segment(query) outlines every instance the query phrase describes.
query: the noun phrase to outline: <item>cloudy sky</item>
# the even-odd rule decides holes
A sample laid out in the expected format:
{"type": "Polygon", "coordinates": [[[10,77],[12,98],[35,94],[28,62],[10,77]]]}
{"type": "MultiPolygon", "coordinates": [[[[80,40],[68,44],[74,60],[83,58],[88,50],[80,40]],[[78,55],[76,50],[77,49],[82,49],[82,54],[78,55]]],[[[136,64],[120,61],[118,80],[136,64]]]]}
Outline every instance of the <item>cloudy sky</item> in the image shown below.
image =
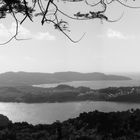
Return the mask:
{"type": "MultiPolygon", "coordinates": [[[[41,72],[48,72],[67,71],[90,72],[103,72],[107,73],[126,72],[140,72],[140,66],[139,62],[140,58],[140,27],[139,29],[140,21],[140,9],[133,9],[125,8],[121,6],[117,2],[109,6],[107,14],[111,19],[116,19],[124,13],[122,19],[117,22],[113,23],[101,22],[100,20],[96,19],[88,21],[76,21],[64,18],[69,22],[71,31],[70,34],[71,38],[77,40],[85,33],[84,38],[79,42],[75,44],[70,41],[60,32],[54,29],[54,27],[50,25],[41,26],[39,18],[35,18],[33,23],[27,20],[19,29],[19,38],[25,38],[30,40],[22,41],[16,41],[14,40],[6,45],[0,47],[0,73],[8,71],[18,71],[41,72]]],[[[8,39],[15,30],[15,22],[9,17],[0,23],[0,43],[2,43],[8,39]]],[[[83,8],[85,11],[89,8],[83,3],[77,5],[69,3],[67,4],[60,2],[59,3],[60,8],[65,12],[74,12],[83,8]]]]}

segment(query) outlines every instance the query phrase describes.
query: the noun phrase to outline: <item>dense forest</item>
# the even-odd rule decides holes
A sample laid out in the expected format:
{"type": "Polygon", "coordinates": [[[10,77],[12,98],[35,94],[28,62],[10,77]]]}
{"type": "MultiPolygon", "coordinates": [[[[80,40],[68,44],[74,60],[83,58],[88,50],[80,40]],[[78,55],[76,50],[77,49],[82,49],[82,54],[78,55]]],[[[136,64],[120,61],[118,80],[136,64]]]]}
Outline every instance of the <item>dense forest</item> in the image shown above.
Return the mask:
{"type": "Polygon", "coordinates": [[[86,113],[82,113],[76,118],[70,119],[66,121],[62,122],[57,121],[50,125],[44,124],[33,125],[26,122],[22,122],[12,123],[12,122],[8,120],[6,116],[1,116],[0,119],[0,140],[139,140],[140,138],[140,111],[139,109],[135,110],[131,109],[126,111],[120,112],[114,112],[106,113],[97,111],[86,113]]]}

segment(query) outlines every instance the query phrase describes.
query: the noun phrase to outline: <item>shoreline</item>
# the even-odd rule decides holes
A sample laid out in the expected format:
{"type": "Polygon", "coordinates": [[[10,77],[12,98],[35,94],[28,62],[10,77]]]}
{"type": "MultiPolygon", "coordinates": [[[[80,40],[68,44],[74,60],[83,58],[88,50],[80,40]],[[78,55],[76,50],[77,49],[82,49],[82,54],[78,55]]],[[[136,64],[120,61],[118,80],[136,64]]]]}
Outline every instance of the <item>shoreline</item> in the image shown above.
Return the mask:
{"type": "Polygon", "coordinates": [[[66,101],[58,102],[60,101],[48,102],[50,101],[46,102],[23,102],[9,101],[0,101],[0,103],[9,103],[24,104],[46,104],[46,103],[50,104],[61,103],[59,104],[64,103],[78,103],[82,102],[80,103],[87,102],[109,102],[110,104],[110,102],[114,103],[118,103],[131,104],[140,104],[140,100],[139,102],[129,101],[120,101],[106,100],[80,100],[82,101],[76,100],[78,101],[66,101]]]}

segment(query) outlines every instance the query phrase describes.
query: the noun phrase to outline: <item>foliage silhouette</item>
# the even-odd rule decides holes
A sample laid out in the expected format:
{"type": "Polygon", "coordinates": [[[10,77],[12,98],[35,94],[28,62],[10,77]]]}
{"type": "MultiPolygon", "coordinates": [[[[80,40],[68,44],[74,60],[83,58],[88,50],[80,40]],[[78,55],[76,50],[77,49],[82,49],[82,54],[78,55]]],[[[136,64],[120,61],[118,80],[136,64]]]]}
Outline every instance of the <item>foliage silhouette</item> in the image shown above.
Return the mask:
{"type": "Polygon", "coordinates": [[[107,21],[108,22],[115,22],[119,20],[120,20],[123,15],[123,13],[118,19],[114,20],[111,20],[106,14],[106,12],[109,6],[113,3],[118,3],[125,7],[130,8],[140,8],[140,6],[136,7],[131,5],[136,1],[134,0],[109,0],[111,1],[105,0],[90,0],[92,1],[84,0],[60,0],[67,3],[71,2],[74,3],[79,3],[86,4],[86,6],[94,8],[93,9],[86,12],[82,12],[82,9],[76,13],[73,13],[73,16],[72,16],[60,9],[59,5],[57,0],[30,0],[32,1],[26,0],[0,0],[0,17],[1,19],[5,18],[9,14],[13,17],[16,23],[16,29],[15,33],[9,40],[5,42],[0,44],[1,45],[7,44],[8,43],[12,40],[14,39],[19,40],[26,40],[24,39],[20,39],[17,37],[18,35],[19,24],[22,24],[28,19],[33,22],[33,18],[39,16],[41,17],[41,24],[44,25],[45,23],[49,24],[49,23],[53,24],[54,27],[60,31],[69,39],[73,42],[75,43],[79,41],[83,38],[84,34],[79,40],[74,40],[69,36],[68,32],[70,31],[68,27],[68,22],[62,19],[61,16],[62,15],[73,20],[82,20],[80,21],[87,20],[98,19],[107,21]],[[19,17],[23,16],[22,20],[19,20],[18,16],[19,17]],[[100,8],[97,7],[102,7],[100,8]]]}
{"type": "Polygon", "coordinates": [[[138,109],[134,110],[132,109],[127,111],[119,112],[113,112],[107,113],[96,111],[91,112],[87,113],[80,113],[79,117],[67,120],[63,122],[61,122],[57,121],[52,124],[46,125],[48,124],[40,124],[36,125],[28,124],[27,122],[17,123],[10,123],[7,125],[1,128],[0,133],[0,140],[70,140],[68,139],[75,140],[121,140],[119,139],[126,140],[139,140],[140,138],[140,110],[138,109]]]}

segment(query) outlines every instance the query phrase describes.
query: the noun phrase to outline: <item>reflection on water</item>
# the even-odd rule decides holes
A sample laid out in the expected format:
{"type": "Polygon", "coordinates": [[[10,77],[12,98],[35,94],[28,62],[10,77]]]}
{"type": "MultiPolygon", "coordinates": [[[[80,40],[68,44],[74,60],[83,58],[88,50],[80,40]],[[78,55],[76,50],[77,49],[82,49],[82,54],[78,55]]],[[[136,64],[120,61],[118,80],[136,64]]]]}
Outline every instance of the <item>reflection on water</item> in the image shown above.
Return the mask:
{"type": "Polygon", "coordinates": [[[79,115],[79,113],[87,111],[86,112],[97,110],[106,112],[115,111],[120,111],[127,110],[132,108],[137,109],[135,108],[140,108],[140,104],[121,103],[111,102],[99,101],[95,101],[97,102],[78,102],[60,103],[49,103],[35,104],[17,103],[0,103],[0,114],[3,114],[9,117],[9,119],[13,121],[14,122],[19,122],[26,121],[33,124],[44,123],[48,124],[51,123],[52,123],[57,120],[63,121],[67,119],[75,117],[79,115]]]}

